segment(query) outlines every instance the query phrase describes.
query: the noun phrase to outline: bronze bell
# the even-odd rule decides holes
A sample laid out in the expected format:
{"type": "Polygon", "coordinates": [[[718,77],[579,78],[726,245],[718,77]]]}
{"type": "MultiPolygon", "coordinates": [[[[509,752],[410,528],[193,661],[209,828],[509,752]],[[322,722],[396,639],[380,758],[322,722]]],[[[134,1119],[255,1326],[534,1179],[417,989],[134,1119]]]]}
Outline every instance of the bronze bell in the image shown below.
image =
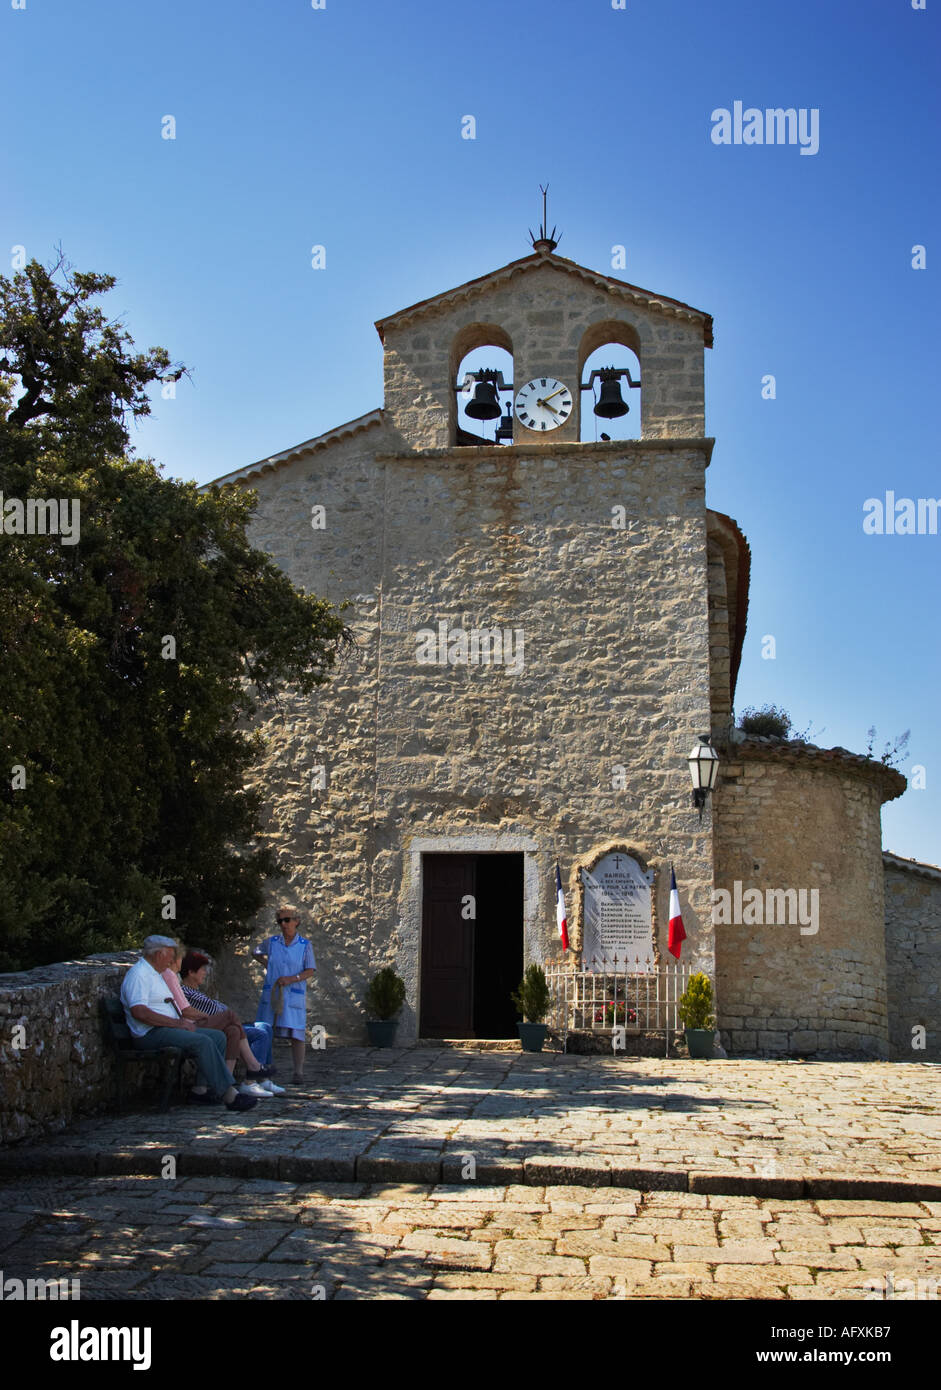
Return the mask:
{"type": "Polygon", "coordinates": [[[485,420],[498,418],[502,413],[496,386],[492,380],[478,380],[474,390],[473,396],[466,406],[465,411],[468,416],[475,419],[485,420]]]}
{"type": "Polygon", "coordinates": [[[629,412],[629,405],[623,400],[619,380],[619,373],[602,371],[601,376],[601,384],[598,402],[594,405],[594,412],[596,416],[607,418],[613,418],[622,416],[629,412]]]}

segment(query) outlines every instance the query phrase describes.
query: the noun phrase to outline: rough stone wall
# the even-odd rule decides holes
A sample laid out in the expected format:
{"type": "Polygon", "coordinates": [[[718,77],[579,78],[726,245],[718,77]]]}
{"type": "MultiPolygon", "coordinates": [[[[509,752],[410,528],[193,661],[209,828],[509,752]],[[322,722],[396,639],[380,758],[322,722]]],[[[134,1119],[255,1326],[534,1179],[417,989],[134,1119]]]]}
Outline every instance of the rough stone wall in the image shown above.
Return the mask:
{"type": "MultiPolygon", "coordinates": [[[[574,390],[575,408],[567,424],[552,432],[555,442],[579,441],[581,371],[586,357],[607,339],[597,337],[598,324],[612,324],[611,341],[623,330],[640,360],[642,387],[642,438],[701,438],[704,434],[703,326],[699,324],[623,300],[619,295],[574,276],[548,259],[493,287],[483,287],[463,302],[440,305],[385,330],[385,412],[402,448],[444,448],[453,443],[455,416],[453,344],[476,324],[495,326],[500,333],[484,337],[484,342],[509,339],[514,359],[514,384],[517,389],[536,376],[552,375],[574,390]]],[[[514,420],[514,443],[529,443],[533,433],[514,420]]]]}
{"type": "MultiPolygon", "coordinates": [[[[115,1095],[114,1068],[110,1048],[105,1047],[99,1005],[102,998],[119,994],[125,970],[139,958],[137,952],[97,955],[81,961],[57,964],[19,973],[0,975],[0,1142],[7,1143],[67,1127],[78,1116],[111,1104],[115,1095]],[[25,1031],[21,1046],[17,1046],[19,1026],[25,1031]]],[[[135,1068],[127,1071],[127,1092],[130,1097],[144,1081],[135,1068]]]]}
{"type": "Polygon", "coordinates": [[[880,821],[881,797],[877,784],[837,761],[820,763],[777,762],[732,744],[720,769],[714,812],[717,887],[733,893],[736,879],[747,889],[819,889],[819,931],[802,935],[800,925],[715,925],[718,1021],[728,1051],[803,1055],[839,1053],[886,1058],[888,1050],[884,911],[880,821]]]}
{"type": "Polygon", "coordinates": [[[914,1061],[938,1061],[941,1054],[941,872],[928,866],[901,867],[885,855],[885,906],[890,1055],[893,1060],[914,1061]],[[925,1028],[924,1048],[912,1045],[920,1039],[913,1029],[925,1028]]]}
{"type": "MultiPolygon", "coordinates": [[[[543,959],[557,948],[552,867],[557,856],[564,868],[611,838],[636,845],[657,869],[657,916],[665,936],[670,860],[677,866],[692,957],[711,973],[711,827],[691,810],[686,756],[695,734],[710,727],[704,445],[688,441],[461,450],[402,454],[383,453],[373,430],[259,478],[260,507],[252,539],[270,550],[295,582],[335,601],[348,600],[360,651],[311,700],[291,700],[265,725],[270,747],[259,776],[269,804],[265,832],[290,867],[287,884],[273,887],[257,935],[268,935],[277,899],[297,901],[320,968],[310,992],[308,1022],[324,1024],[332,1040],[363,1040],[362,994],[373,970],[392,962],[408,984],[399,1037],[415,1037],[419,976],[420,854],[429,850],[521,849],[526,856],[526,958],[543,959]],[[523,665],[418,665],[415,633],[442,623],[465,629],[521,629],[523,665]],[[311,531],[310,505],[326,505],[327,530],[311,531]],[[311,771],[322,764],[327,787],[311,792],[311,771]],[[624,529],[611,527],[612,506],[627,509],[624,529]],[[618,766],[626,770],[626,789],[615,787],[618,766]]],[[[260,978],[241,950],[223,961],[215,982],[219,995],[252,1015],[260,978]]]]}
{"type": "Polygon", "coordinates": [[[710,621],[710,657],[712,722],[709,730],[703,729],[701,733],[727,728],[732,712],[731,673],[731,649],[728,586],[724,555],[717,540],[711,535],[708,541],[708,578],[710,621]]]}

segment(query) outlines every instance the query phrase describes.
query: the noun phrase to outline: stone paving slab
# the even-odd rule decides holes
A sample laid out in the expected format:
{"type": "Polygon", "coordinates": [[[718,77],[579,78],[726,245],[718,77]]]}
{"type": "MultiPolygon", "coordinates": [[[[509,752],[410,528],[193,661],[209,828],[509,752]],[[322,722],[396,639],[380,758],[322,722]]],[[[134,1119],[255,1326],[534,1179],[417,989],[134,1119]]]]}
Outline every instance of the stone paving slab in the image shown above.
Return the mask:
{"type": "Polygon", "coordinates": [[[0,1216],[8,1241],[2,1253],[3,1279],[78,1279],[81,1300],[378,1299],[544,1299],[937,1300],[941,1295],[941,1245],[936,1203],[832,1202],[558,1186],[310,1185],[247,1181],[218,1184],[204,1178],[59,1177],[32,1177],[0,1184],[0,1216]],[[170,1208],[198,1211],[202,1224],[170,1217],[170,1208]]]}
{"type": "Polygon", "coordinates": [[[312,1055],[307,1082],[236,1117],[217,1107],[186,1107],[94,1116],[45,1142],[0,1148],[0,1174],[160,1174],[170,1155],[180,1176],[303,1182],[462,1182],[471,1170],[483,1184],[551,1184],[810,1199],[941,1200],[941,1067],[933,1063],[820,1062],[732,1059],[713,1062],[427,1048],[381,1050],[338,1048],[312,1055]]]}

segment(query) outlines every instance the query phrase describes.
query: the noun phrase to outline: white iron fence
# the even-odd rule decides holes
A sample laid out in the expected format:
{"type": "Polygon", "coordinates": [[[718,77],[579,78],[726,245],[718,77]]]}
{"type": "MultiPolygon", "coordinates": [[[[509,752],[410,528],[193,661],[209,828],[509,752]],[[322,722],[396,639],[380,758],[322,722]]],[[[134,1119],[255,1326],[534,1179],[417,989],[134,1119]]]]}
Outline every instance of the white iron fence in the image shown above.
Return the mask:
{"type": "Polygon", "coordinates": [[[682,1026],[677,1006],[693,972],[691,965],[678,964],[647,972],[633,972],[626,968],[631,962],[614,957],[591,961],[592,968],[576,968],[575,962],[552,962],[546,968],[547,983],[552,994],[552,1003],[546,1021],[552,1031],[561,1037],[565,1047],[570,1033],[605,1033],[613,1036],[615,1028],[623,1028],[626,1034],[663,1033],[667,1045],[670,1034],[682,1026]]]}

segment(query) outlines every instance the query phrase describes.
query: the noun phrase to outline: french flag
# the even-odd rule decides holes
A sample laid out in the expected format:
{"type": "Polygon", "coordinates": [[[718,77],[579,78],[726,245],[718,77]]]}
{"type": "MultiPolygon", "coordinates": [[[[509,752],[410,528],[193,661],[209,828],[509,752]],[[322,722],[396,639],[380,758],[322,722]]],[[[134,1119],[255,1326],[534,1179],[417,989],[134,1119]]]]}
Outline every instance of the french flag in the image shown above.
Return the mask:
{"type": "Polygon", "coordinates": [[[669,915],[668,944],[668,949],[678,961],[681,953],[681,944],[686,938],[686,933],[684,928],[674,870],[671,865],[671,885],[669,915]]]}
{"type": "Polygon", "coordinates": [[[555,869],[557,917],[558,930],[564,952],[569,949],[566,909],[559,865],[557,861],[555,869]]]}

